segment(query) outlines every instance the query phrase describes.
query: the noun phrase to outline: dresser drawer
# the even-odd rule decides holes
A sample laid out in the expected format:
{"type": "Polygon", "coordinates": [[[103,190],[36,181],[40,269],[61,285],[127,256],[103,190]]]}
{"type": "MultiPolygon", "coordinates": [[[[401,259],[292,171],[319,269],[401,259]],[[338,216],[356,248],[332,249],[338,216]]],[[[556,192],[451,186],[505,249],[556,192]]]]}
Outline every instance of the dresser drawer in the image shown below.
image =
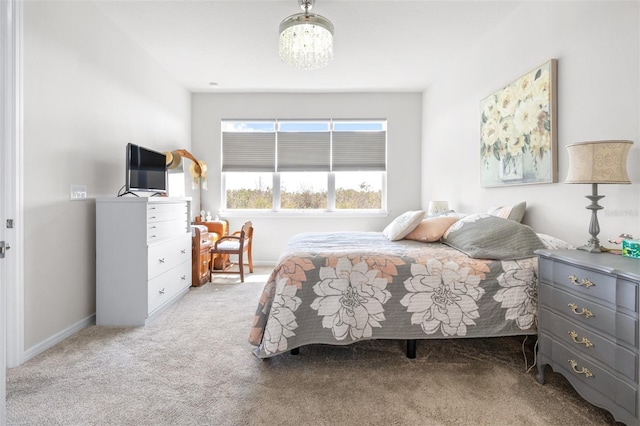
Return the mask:
{"type": "Polygon", "coordinates": [[[191,260],[191,238],[189,234],[184,234],[183,236],[165,241],[158,244],[150,245],[148,249],[148,278],[151,279],[165,272],[186,260],[191,260]]]}
{"type": "Polygon", "coordinates": [[[619,306],[633,312],[638,312],[637,301],[637,285],[629,281],[579,266],[571,265],[545,258],[540,258],[539,265],[539,273],[541,280],[572,293],[613,306],[619,306]]]}
{"type": "Polygon", "coordinates": [[[539,317],[540,325],[540,329],[555,336],[558,341],[563,343],[574,352],[590,356],[608,366],[614,369],[632,381],[636,381],[637,375],[637,368],[638,358],[637,354],[626,349],[592,331],[579,326],[560,316],[545,310],[539,317]]]}
{"type": "Polygon", "coordinates": [[[147,207],[147,222],[150,223],[175,219],[183,219],[188,220],[188,207],[186,202],[182,202],[178,203],[150,203],[147,207]]]}
{"type": "Polygon", "coordinates": [[[186,218],[184,218],[166,221],[149,223],[147,225],[147,242],[151,244],[155,242],[174,237],[188,232],[188,224],[186,218]]]}
{"type": "Polygon", "coordinates": [[[547,307],[574,323],[589,329],[595,329],[619,341],[623,341],[635,348],[637,347],[637,319],[620,313],[599,304],[593,301],[584,299],[573,294],[552,287],[544,283],[540,283],[539,290],[539,304],[541,308],[547,307]]]}
{"type": "Polygon", "coordinates": [[[185,288],[191,286],[191,261],[186,261],[170,270],[156,277],[148,282],[148,314],[150,314],[185,288]]]}
{"type": "MultiPolygon", "coordinates": [[[[567,377],[579,393],[583,389],[589,388],[599,393],[616,405],[624,409],[634,417],[637,413],[636,403],[637,391],[632,386],[617,378],[598,363],[587,358],[542,334],[540,338],[541,348],[551,357],[554,363],[554,369],[567,377]]],[[[615,407],[604,407],[610,409],[615,407]]]]}

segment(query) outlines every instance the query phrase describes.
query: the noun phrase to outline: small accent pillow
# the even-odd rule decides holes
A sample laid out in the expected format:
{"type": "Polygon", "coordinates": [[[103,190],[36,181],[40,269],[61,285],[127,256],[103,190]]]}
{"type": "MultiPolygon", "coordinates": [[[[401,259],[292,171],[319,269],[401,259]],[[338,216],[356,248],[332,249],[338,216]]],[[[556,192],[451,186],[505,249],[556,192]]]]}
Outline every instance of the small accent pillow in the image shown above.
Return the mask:
{"type": "Polygon", "coordinates": [[[406,239],[424,242],[435,242],[440,240],[448,228],[458,220],[456,217],[438,216],[440,217],[433,217],[422,220],[415,229],[405,236],[406,239]]]}
{"type": "Polygon", "coordinates": [[[383,231],[383,235],[391,241],[401,240],[414,229],[418,225],[425,215],[424,211],[420,210],[418,211],[408,211],[394,219],[383,231]]]}
{"type": "Polygon", "coordinates": [[[473,258],[504,260],[510,260],[534,257],[534,251],[538,249],[544,249],[545,245],[530,227],[514,221],[490,215],[484,215],[476,214],[458,221],[445,232],[443,243],[455,248],[473,258]]]}
{"type": "Polygon", "coordinates": [[[487,213],[491,215],[512,220],[520,223],[524,216],[526,208],[526,202],[522,202],[511,206],[499,207],[491,207],[487,213]]]}

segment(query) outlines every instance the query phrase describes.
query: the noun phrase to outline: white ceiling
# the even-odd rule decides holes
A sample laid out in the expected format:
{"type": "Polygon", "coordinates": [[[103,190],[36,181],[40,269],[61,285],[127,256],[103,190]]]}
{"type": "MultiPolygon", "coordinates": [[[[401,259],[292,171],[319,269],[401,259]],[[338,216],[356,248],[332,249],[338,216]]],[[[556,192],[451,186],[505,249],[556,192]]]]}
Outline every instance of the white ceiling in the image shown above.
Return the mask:
{"type": "Polygon", "coordinates": [[[479,48],[485,35],[496,27],[495,23],[508,18],[510,13],[521,1],[396,0],[392,1],[362,0],[317,0],[313,11],[331,20],[335,27],[334,59],[326,68],[309,71],[293,69],[282,63],[278,56],[278,26],[283,18],[301,11],[296,0],[238,0],[232,1],[210,0],[95,0],[101,10],[185,87],[193,92],[286,92],[423,91],[439,75],[455,64],[457,55],[466,50],[479,48]]]}

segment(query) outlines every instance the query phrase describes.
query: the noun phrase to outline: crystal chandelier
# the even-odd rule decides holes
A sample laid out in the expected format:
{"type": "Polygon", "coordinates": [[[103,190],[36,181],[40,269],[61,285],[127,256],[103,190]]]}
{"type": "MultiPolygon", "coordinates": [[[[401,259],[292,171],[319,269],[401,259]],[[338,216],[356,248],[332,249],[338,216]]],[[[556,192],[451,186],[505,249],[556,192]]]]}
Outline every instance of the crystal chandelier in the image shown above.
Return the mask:
{"type": "Polygon", "coordinates": [[[305,12],[292,15],[284,19],[279,26],[279,54],[282,61],[293,67],[301,69],[315,69],[325,67],[333,57],[333,36],[334,28],[332,23],[322,16],[309,12],[316,0],[297,0],[300,6],[305,12]]]}

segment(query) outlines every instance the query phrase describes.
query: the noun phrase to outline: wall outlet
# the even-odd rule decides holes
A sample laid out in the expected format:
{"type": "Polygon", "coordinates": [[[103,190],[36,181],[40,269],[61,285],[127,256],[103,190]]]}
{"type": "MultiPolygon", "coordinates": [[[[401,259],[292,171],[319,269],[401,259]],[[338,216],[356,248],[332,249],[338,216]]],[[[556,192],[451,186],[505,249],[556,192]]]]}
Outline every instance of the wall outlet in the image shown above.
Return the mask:
{"type": "Polygon", "coordinates": [[[87,189],[86,185],[71,185],[70,190],[70,199],[76,201],[82,200],[86,200],[87,198],[87,189]]]}

